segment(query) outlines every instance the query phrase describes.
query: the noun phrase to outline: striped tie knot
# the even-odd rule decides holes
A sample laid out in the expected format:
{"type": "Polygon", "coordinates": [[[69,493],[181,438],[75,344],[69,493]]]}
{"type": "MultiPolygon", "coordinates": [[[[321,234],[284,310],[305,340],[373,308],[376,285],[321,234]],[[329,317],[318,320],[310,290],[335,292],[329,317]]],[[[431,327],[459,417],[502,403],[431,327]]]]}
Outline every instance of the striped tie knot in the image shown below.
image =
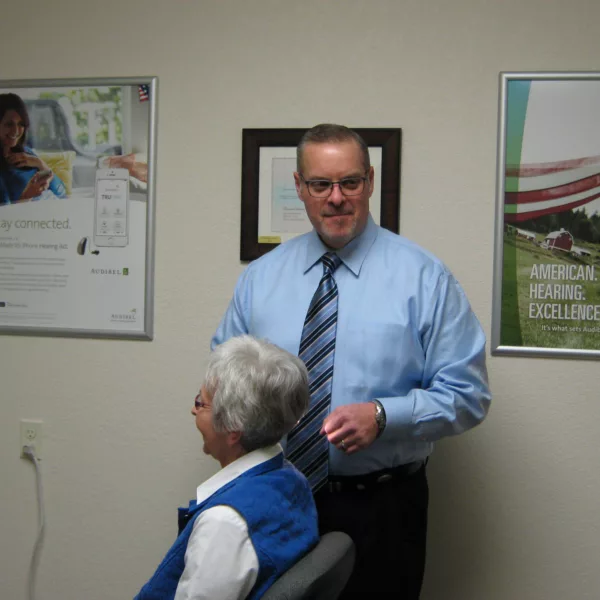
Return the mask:
{"type": "Polygon", "coordinates": [[[327,252],[320,258],[324,265],[324,274],[332,275],[335,271],[340,265],[342,261],[338,255],[332,252],[327,252]]]}

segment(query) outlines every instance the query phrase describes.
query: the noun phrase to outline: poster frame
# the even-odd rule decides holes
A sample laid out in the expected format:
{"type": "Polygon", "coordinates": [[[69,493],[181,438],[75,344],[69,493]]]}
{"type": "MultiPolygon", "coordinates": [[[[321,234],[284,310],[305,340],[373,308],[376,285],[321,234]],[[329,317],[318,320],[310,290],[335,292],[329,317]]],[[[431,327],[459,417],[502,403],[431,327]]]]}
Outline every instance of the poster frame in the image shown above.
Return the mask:
{"type": "MultiPolygon", "coordinates": [[[[78,326],[26,325],[0,325],[0,334],[18,335],[87,338],[106,338],[151,341],[154,336],[154,271],[155,249],[155,209],[158,95],[158,78],[154,76],[141,76],[119,77],[91,77],[44,79],[20,79],[0,80],[0,90],[5,94],[13,89],[62,88],[101,88],[131,86],[131,96],[139,94],[139,102],[147,102],[148,107],[147,138],[147,149],[144,166],[147,170],[144,175],[143,187],[147,205],[144,225],[145,231],[143,281],[143,320],[134,330],[108,324],[104,327],[82,325],[78,326]]],[[[147,131],[143,124],[138,131],[147,131]]],[[[72,297],[73,302],[78,301],[72,297]]]]}
{"type": "MultiPolygon", "coordinates": [[[[498,123],[497,142],[496,203],[494,249],[491,355],[529,357],[579,359],[600,359],[600,350],[583,348],[578,345],[535,345],[507,343],[503,340],[503,328],[509,321],[503,310],[511,296],[519,298],[517,292],[509,289],[511,277],[506,276],[511,261],[505,253],[505,239],[512,227],[511,236],[522,237],[518,228],[507,221],[506,216],[509,210],[519,210],[518,200],[509,207],[509,196],[515,197],[521,190],[506,189],[510,169],[515,170],[515,165],[511,164],[507,165],[507,148],[510,136],[508,132],[509,85],[513,82],[533,82],[543,81],[550,84],[548,89],[557,94],[563,92],[565,82],[600,80],[600,72],[595,72],[526,71],[528,72],[500,72],[499,77],[498,123]]],[[[542,168],[545,164],[528,164],[520,161],[517,166],[521,177],[527,168],[542,168]]],[[[576,162],[596,160],[598,167],[596,176],[600,179],[600,156],[579,158],[570,162],[576,162]]],[[[595,270],[600,270],[600,254],[593,263],[595,270]]],[[[537,238],[533,242],[545,251],[544,243],[537,238]]],[[[517,267],[515,265],[514,286],[518,285],[517,267]]],[[[526,113],[529,119],[532,108],[527,106],[526,113]]],[[[600,321],[592,321],[592,326],[598,327],[600,321]]],[[[551,248],[551,252],[561,254],[557,249],[551,248]]],[[[573,197],[573,206],[580,206],[573,197]]],[[[549,189],[546,193],[550,195],[553,191],[549,189]]]]}

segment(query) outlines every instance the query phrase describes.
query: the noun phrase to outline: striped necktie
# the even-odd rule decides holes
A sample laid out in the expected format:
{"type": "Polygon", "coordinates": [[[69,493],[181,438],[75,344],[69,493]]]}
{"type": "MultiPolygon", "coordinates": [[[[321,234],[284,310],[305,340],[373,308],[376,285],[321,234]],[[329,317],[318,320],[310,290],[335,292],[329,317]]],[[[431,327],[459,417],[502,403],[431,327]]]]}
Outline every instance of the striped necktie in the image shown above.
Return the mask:
{"type": "Polygon", "coordinates": [[[287,436],[287,457],[308,479],[314,492],[328,480],[328,456],[329,444],[326,437],[319,433],[324,419],[329,412],[330,407],[336,336],[338,293],[333,273],[341,263],[341,259],[334,253],[326,253],[321,258],[323,265],[323,275],[310,304],[305,320],[300,345],[299,356],[304,362],[308,370],[311,400],[308,412],[287,436]]]}

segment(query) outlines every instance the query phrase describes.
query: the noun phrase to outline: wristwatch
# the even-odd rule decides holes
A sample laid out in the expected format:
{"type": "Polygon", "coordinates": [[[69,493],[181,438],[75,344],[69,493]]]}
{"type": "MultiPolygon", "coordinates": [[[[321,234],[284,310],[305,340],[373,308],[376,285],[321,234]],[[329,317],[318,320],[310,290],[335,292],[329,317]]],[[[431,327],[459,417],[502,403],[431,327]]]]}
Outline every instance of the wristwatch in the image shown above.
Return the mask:
{"type": "Polygon", "coordinates": [[[375,405],[376,409],[375,418],[378,429],[377,437],[379,437],[383,432],[386,426],[386,415],[385,410],[383,406],[379,400],[375,399],[371,401],[375,405]]]}

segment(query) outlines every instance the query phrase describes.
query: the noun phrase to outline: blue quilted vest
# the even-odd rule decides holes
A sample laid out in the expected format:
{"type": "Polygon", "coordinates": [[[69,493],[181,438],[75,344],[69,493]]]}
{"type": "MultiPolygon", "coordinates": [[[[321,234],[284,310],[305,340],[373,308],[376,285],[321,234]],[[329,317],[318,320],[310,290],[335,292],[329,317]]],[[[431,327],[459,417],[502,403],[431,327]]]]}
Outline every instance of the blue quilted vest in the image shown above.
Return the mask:
{"type": "Polygon", "coordinates": [[[259,568],[257,580],[246,600],[260,599],[273,582],[318,543],[317,515],[311,490],[306,479],[279,455],[249,470],[224,486],[199,505],[192,499],[188,508],[179,508],[179,535],[152,577],[144,586],[134,600],[170,600],[174,598],[177,586],[184,569],[184,557],[195,520],[203,511],[218,505],[227,505],[236,510],[246,521],[251,540],[258,558],[259,568]]]}

